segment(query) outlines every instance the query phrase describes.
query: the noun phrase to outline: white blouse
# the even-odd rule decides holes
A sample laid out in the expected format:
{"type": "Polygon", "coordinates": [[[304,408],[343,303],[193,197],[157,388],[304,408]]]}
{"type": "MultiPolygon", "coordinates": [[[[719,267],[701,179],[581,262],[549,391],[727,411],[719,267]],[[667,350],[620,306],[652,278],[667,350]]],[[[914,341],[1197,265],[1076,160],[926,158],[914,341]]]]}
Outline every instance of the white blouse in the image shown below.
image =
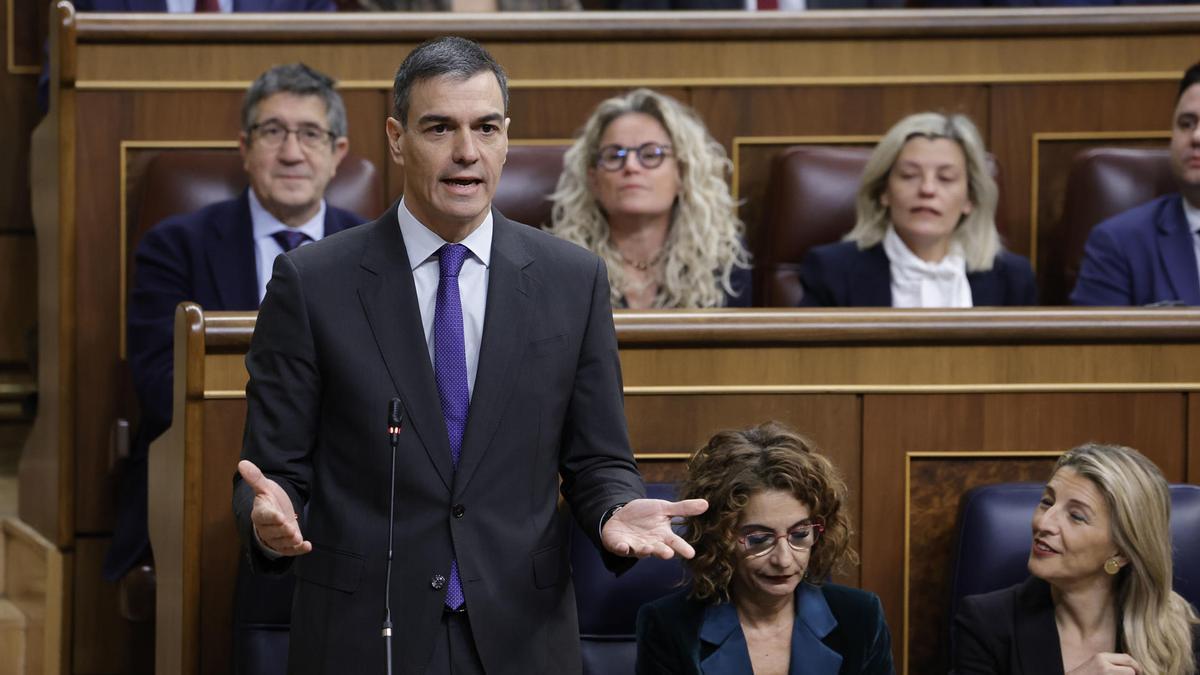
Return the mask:
{"type": "Polygon", "coordinates": [[[911,251],[895,231],[894,227],[889,225],[883,241],[884,249],[890,263],[892,306],[898,308],[968,308],[973,306],[971,291],[966,272],[965,258],[960,244],[952,242],[948,254],[938,263],[930,263],[920,258],[911,251]]]}

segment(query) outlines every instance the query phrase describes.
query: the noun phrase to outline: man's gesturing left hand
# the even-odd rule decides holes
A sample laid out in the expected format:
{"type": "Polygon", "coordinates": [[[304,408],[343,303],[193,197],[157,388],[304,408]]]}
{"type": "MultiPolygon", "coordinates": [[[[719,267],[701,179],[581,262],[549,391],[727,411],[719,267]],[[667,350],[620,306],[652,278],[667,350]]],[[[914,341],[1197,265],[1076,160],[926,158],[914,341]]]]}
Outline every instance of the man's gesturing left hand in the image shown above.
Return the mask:
{"type": "Polygon", "coordinates": [[[691,559],[695,554],[693,547],[671,529],[671,519],[675,517],[699,515],[708,508],[707,500],[692,499],[676,502],[654,499],[635,499],[616,511],[604,525],[601,534],[602,543],[609,552],[621,556],[642,558],[652,556],[668,559],[676,554],[691,559]]]}

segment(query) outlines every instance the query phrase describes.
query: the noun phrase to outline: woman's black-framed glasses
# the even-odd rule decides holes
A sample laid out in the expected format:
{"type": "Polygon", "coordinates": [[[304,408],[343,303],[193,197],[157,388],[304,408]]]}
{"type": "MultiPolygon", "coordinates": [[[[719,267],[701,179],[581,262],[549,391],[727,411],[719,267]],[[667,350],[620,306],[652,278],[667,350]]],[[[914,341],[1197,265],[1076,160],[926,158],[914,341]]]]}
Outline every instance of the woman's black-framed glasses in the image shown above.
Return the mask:
{"type": "Polygon", "coordinates": [[[754,558],[768,554],[776,548],[779,539],[784,539],[792,550],[798,552],[810,551],[825,529],[821,523],[805,523],[791,528],[782,536],[772,531],[758,531],[750,532],[738,538],[739,543],[747,558],[754,558]]]}
{"type": "Polygon", "coordinates": [[[598,167],[608,171],[619,171],[623,169],[629,156],[634,153],[643,168],[654,169],[661,165],[665,159],[671,155],[671,145],[649,142],[636,147],[626,147],[618,145],[611,145],[605,146],[599,150],[596,163],[598,167]]]}
{"type": "Polygon", "coordinates": [[[303,146],[310,149],[320,149],[337,138],[333,132],[315,125],[306,124],[293,129],[273,120],[252,125],[246,131],[257,141],[268,148],[277,148],[284,144],[289,135],[295,134],[299,143],[303,146]]]}

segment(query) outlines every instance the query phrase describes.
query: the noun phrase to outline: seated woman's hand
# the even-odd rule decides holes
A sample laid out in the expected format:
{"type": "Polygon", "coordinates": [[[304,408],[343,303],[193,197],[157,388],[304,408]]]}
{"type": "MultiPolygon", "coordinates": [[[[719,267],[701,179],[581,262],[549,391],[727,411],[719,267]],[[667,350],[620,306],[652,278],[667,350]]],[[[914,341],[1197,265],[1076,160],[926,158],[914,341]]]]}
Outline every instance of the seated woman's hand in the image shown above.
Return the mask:
{"type": "Polygon", "coordinates": [[[1112,653],[1102,652],[1094,655],[1084,663],[1073,669],[1065,675],[1142,675],[1143,671],[1141,665],[1132,657],[1123,653],[1112,653]]]}

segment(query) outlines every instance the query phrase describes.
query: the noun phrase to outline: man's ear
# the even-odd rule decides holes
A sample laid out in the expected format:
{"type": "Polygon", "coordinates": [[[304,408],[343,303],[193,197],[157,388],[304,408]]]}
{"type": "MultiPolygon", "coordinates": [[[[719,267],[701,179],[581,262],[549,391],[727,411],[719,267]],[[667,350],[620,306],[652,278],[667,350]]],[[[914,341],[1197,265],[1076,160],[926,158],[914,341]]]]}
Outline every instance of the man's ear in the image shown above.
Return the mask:
{"type": "Polygon", "coordinates": [[[506,163],[507,159],[508,146],[508,132],[510,127],[511,119],[506,117],[502,124],[502,132],[504,140],[504,155],[502,159],[502,165],[506,163]]]}
{"type": "Polygon", "coordinates": [[[334,142],[332,151],[333,159],[333,166],[335,175],[338,167],[348,152],[349,146],[349,142],[348,138],[343,136],[338,138],[334,142]]]}
{"type": "Polygon", "coordinates": [[[406,138],[406,131],[398,120],[392,117],[388,117],[385,123],[385,128],[388,141],[388,150],[392,160],[396,164],[403,167],[403,149],[406,138]]]}

